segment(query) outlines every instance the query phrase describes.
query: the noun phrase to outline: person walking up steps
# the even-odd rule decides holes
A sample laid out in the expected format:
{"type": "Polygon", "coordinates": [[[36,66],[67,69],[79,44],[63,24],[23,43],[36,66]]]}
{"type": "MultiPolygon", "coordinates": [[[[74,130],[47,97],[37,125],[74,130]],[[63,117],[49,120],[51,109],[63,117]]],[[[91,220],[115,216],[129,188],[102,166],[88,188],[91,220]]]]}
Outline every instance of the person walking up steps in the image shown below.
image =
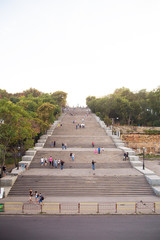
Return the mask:
{"type": "Polygon", "coordinates": [[[35,198],[36,204],[38,201],[39,195],[37,191],[35,191],[35,198]]]}
{"type": "Polygon", "coordinates": [[[54,159],[52,159],[52,167],[54,167],[54,159]]]}
{"type": "Polygon", "coordinates": [[[44,158],[42,156],[41,161],[41,166],[43,166],[44,162],[44,158]]]}
{"type": "Polygon", "coordinates": [[[33,202],[33,192],[30,188],[29,195],[29,202],[33,202]]]}
{"type": "Polygon", "coordinates": [[[39,197],[39,202],[38,200],[39,205],[42,205],[43,203],[44,198],[40,192],[39,197]]]}
{"type": "Polygon", "coordinates": [[[92,163],[93,175],[95,175],[95,163],[97,163],[93,160],[92,159],[92,163]]]}
{"type": "Polygon", "coordinates": [[[51,148],[52,148],[54,144],[53,145],[53,140],[51,143],[51,148]]]}
{"type": "Polygon", "coordinates": [[[55,158],[54,163],[56,169],[57,167],[57,160],[55,158]]]}
{"type": "Polygon", "coordinates": [[[49,159],[50,167],[52,163],[52,156],[50,156],[49,159]]]}
{"type": "Polygon", "coordinates": [[[44,162],[45,162],[45,166],[47,166],[47,157],[45,157],[44,162]]]}
{"type": "Polygon", "coordinates": [[[124,161],[128,160],[128,152],[126,153],[125,151],[123,159],[124,161]]]}
{"type": "Polygon", "coordinates": [[[98,147],[98,154],[100,154],[101,149],[102,148],[98,147]]]}
{"type": "Polygon", "coordinates": [[[63,170],[64,161],[61,160],[61,170],[63,170]]]}

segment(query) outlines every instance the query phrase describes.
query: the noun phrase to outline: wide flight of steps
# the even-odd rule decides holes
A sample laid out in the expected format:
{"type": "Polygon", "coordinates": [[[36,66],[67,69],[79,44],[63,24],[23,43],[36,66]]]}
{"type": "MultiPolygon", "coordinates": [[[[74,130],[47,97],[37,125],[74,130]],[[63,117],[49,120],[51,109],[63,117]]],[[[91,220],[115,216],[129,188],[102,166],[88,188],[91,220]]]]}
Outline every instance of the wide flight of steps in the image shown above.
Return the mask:
{"type": "Polygon", "coordinates": [[[49,149],[48,151],[44,150],[42,151],[38,151],[34,157],[34,158],[30,166],[30,169],[35,168],[46,169],[51,168],[49,169],[55,168],[49,165],[48,163],[46,167],[45,164],[42,168],[40,161],[42,157],[49,159],[50,155],[54,159],[60,159],[64,161],[65,162],[64,167],[65,169],[72,168],[80,168],[84,169],[85,168],[90,168],[91,170],[91,162],[93,158],[96,162],[96,169],[99,168],[105,169],[108,168],[131,168],[130,162],[128,161],[123,161],[123,155],[122,151],[114,151],[116,150],[109,151],[105,151],[99,155],[100,154],[95,154],[94,151],[90,151],[84,152],[83,150],[81,151],[74,151],[74,148],[72,152],[75,154],[75,159],[73,162],[70,156],[70,151],[63,150],[64,151],[54,151],[54,149],[49,149]],[[121,161],[117,160],[121,159],[121,161]]]}
{"type": "Polygon", "coordinates": [[[55,129],[51,136],[48,136],[47,140],[43,148],[39,149],[32,160],[29,170],[23,175],[18,176],[17,180],[11,190],[8,196],[28,196],[30,189],[43,193],[44,196],[57,197],[85,197],[89,196],[93,197],[130,196],[149,196],[154,195],[154,193],[143,175],[130,175],[127,173],[127,169],[133,169],[128,161],[123,161],[123,151],[117,148],[110,137],[106,135],[106,133],[95,120],[94,116],[91,113],[85,120],[86,125],[85,129],[76,129],[72,121],[74,118],[77,122],[84,118],[85,110],[78,110],[73,117],[69,112],[64,116],[62,122],[63,126],[55,129]],[[53,156],[53,159],[60,159],[65,161],[64,169],[72,169],[76,171],[86,169],[91,169],[91,162],[93,158],[96,162],[96,169],[103,169],[101,170],[110,169],[116,169],[118,173],[114,176],[99,176],[95,175],[91,176],[80,176],[80,173],[76,176],[66,176],[62,172],[61,176],[54,175],[54,171],[61,171],[60,169],[55,169],[49,165],[41,167],[40,160],[42,156],[45,157],[53,156]],[[68,148],[72,147],[72,149],[75,154],[75,160],[73,163],[69,155],[70,153],[68,149],[66,151],[61,149],[62,142],[67,143],[68,148]],[[101,154],[95,154],[91,144],[95,140],[96,148],[100,145],[107,149],[101,154]],[[51,148],[50,143],[56,139],[56,149],[51,148]],[[118,169],[126,170],[126,175],[119,175],[118,169]],[[47,171],[51,171],[53,168],[53,176],[49,176],[47,171]],[[41,170],[45,170],[45,175],[41,176],[41,170]],[[32,170],[32,175],[28,173],[32,170]],[[37,173],[34,175],[34,171],[37,173]],[[38,172],[39,176],[36,176],[38,172]]]}
{"type": "Polygon", "coordinates": [[[78,197],[82,196],[89,197],[93,196],[97,197],[99,196],[103,197],[116,196],[143,196],[154,194],[151,188],[144,177],[145,176],[110,176],[106,177],[104,176],[100,177],[94,176],[83,177],[63,176],[19,176],[17,180],[9,194],[11,196],[25,196],[29,193],[29,189],[32,189],[33,193],[35,191],[42,192],[44,196],[61,197],[78,197]]]}

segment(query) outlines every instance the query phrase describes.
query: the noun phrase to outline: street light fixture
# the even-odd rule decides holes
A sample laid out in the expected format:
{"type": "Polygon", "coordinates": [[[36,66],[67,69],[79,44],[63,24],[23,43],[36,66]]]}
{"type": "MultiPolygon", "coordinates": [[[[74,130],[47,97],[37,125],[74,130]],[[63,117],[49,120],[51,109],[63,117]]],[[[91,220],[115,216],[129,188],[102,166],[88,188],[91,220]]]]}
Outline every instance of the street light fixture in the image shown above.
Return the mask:
{"type": "Polygon", "coordinates": [[[18,148],[18,159],[17,166],[17,170],[19,170],[19,160],[21,153],[20,152],[20,148],[22,147],[18,146],[17,150],[18,148]]]}

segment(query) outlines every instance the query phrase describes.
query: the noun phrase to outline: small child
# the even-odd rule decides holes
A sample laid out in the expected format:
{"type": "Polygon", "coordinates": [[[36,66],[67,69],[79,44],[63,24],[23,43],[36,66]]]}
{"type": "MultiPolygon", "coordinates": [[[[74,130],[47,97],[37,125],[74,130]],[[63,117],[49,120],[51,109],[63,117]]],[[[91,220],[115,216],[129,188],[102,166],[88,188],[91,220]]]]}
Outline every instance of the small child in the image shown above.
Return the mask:
{"type": "Polygon", "coordinates": [[[39,195],[37,191],[35,191],[35,201],[38,202],[39,195]]]}
{"type": "Polygon", "coordinates": [[[33,198],[32,200],[33,196],[33,192],[30,188],[29,195],[29,201],[32,202],[33,202],[33,198]]]}
{"type": "Polygon", "coordinates": [[[41,161],[41,166],[43,166],[44,162],[44,158],[42,156],[41,161]]]}

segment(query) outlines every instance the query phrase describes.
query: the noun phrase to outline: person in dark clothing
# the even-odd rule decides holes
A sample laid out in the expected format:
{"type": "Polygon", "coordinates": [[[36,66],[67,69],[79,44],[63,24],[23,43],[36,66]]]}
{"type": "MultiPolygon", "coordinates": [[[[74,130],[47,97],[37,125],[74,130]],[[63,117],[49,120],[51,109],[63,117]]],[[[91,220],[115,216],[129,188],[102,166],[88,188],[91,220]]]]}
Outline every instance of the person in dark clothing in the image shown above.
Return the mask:
{"type": "Polygon", "coordinates": [[[126,161],[128,158],[128,153],[129,152],[125,153],[124,154],[123,160],[126,161]]]}
{"type": "Polygon", "coordinates": [[[97,163],[93,160],[92,159],[92,163],[93,175],[95,175],[95,163],[97,163]]]}
{"type": "Polygon", "coordinates": [[[6,176],[6,166],[3,166],[2,169],[3,171],[3,175],[6,176]]]}
{"type": "Polygon", "coordinates": [[[61,170],[63,170],[64,161],[61,160],[61,170]]]}
{"type": "Polygon", "coordinates": [[[98,154],[100,154],[100,150],[101,150],[99,146],[98,148],[98,154]]]}

